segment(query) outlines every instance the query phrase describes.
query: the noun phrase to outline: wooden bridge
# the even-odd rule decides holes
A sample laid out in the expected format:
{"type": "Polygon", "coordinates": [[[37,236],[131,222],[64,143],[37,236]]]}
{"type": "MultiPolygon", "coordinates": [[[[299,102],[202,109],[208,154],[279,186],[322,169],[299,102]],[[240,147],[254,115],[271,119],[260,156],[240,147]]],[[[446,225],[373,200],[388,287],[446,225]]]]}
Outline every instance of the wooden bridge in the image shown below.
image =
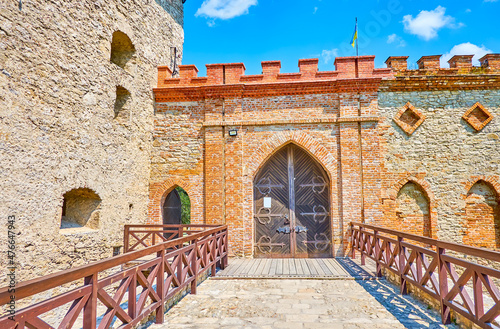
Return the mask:
{"type": "Polygon", "coordinates": [[[155,323],[163,323],[165,308],[168,303],[188,292],[195,295],[197,286],[208,274],[215,279],[275,278],[370,279],[386,276],[400,285],[401,294],[407,294],[410,287],[433,299],[439,304],[443,323],[450,323],[452,314],[463,317],[483,328],[500,328],[497,319],[500,315],[500,268],[500,252],[465,246],[360,223],[351,223],[351,259],[233,259],[228,267],[228,226],[206,225],[126,225],[125,230],[125,253],[115,257],[17,284],[14,292],[5,287],[0,289],[0,303],[3,313],[0,319],[0,328],[10,329],[35,328],[110,328],[118,319],[122,323],[118,328],[132,328],[145,319],[154,315],[155,323]],[[24,308],[10,312],[13,297],[18,305],[25,304],[24,308]],[[39,302],[40,296],[52,296],[39,302]]]}

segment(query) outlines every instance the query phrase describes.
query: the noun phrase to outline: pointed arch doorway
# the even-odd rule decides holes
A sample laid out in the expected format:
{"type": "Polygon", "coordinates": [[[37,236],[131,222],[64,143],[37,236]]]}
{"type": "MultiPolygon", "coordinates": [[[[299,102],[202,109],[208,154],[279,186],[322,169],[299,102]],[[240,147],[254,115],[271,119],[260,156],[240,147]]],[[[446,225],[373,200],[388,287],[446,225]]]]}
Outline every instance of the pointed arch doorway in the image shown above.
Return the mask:
{"type": "Polygon", "coordinates": [[[320,164],[305,151],[294,144],[288,144],[275,153],[262,167],[255,176],[253,184],[254,188],[254,256],[261,258],[285,258],[289,257],[302,258],[332,257],[330,206],[330,182],[327,174],[320,164]]]}

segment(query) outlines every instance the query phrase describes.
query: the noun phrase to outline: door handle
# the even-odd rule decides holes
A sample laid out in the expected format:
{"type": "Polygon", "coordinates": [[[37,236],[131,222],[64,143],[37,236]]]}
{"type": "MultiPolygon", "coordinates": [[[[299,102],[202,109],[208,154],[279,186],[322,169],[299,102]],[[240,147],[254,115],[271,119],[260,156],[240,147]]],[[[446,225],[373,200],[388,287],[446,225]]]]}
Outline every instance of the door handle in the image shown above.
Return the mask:
{"type": "Polygon", "coordinates": [[[307,232],[308,230],[308,228],[307,227],[297,226],[295,227],[295,231],[296,233],[307,232]]]}
{"type": "Polygon", "coordinates": [[[281,227],[277,229],[278,234],[279,233],[290,234],[291,232],[291,230],[289,226],[285,226],[287,227],[281,227]]]}

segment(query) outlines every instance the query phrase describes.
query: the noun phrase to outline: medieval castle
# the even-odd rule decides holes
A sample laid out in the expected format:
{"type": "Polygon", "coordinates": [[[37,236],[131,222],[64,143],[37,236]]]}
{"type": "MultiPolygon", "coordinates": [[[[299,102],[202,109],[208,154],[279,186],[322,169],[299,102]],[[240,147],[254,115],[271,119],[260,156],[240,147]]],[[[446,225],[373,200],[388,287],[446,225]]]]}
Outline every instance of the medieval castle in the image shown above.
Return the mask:
{"type": "MultiPolygon", "coordinates": [[[[22,4],[2,4],[0,35],[0,94],[1,216],[14,215],[21,231],[16,241],[23,280],[103,258],[121,250],[124,224],[164,223],[166,198],[179,186],[186,191],[191,201],[191,223],[228,224],[230,254],[248,257],[328,257],[345,255],[350,221],[363,221],[450,241],[491,249],[500,248],[500,122],[500,54],[489,54],[480,59],[480,67],[472,66],[472,55],[458,55],[449,60],[449,68],[440,67],[439,56],[422,56],[416,70],[408,70],[407,57],[388,57],[387,68],[374,68],[374,56],[337,57],[334,71],[318,71],[318,59],[300,59],[298,73],[280,73],[280,61],[262,62],[262,75],[245,75],[244,63],[207,64],[207,77],[199,77],[195,65],[172,66],[174,48],[181,62],[183,39],[183,9],[182,0],[166,0],[50,2],[35,0],[22,4]]],[[[0,242],[6,238],[2,224],[0,242]]]]}

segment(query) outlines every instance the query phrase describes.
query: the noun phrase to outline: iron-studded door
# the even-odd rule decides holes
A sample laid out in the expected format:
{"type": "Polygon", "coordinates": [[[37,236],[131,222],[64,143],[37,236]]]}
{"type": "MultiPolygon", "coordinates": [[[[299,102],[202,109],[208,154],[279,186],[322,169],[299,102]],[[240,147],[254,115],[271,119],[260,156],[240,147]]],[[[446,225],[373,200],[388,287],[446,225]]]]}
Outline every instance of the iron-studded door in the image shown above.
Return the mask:
{"type": "Polygon", "coordinates": [[[255,257],[290,257],[291,253],[290,234],[283,234],[280,230],[290,229],[289,210],[289,200],[288,165],[288,148],[284,148],[273,155],[259,172],[255,178],[254,183],[254,193],[255,235],[255,257]]]}
{"type": "Polygon", "coordinates": [[[255,243],[255,257],[331,257],[331,233],[329,211],[329,182],[328,177],[320,165],[304,151],[293,144],[289,144],[272,156],[255,177],[254,184],[255,243]]]}
{"type": "Polygon", "coordinates": [[[332,256],[331,237],[331,222],[329,214],[330,207],[329,198],[329,180],[323,168],[303,150],[297,147],[293,147],[294,170],[295,208],[296,246],[296,257],[308,257],[315,258],[332,256]]]}

